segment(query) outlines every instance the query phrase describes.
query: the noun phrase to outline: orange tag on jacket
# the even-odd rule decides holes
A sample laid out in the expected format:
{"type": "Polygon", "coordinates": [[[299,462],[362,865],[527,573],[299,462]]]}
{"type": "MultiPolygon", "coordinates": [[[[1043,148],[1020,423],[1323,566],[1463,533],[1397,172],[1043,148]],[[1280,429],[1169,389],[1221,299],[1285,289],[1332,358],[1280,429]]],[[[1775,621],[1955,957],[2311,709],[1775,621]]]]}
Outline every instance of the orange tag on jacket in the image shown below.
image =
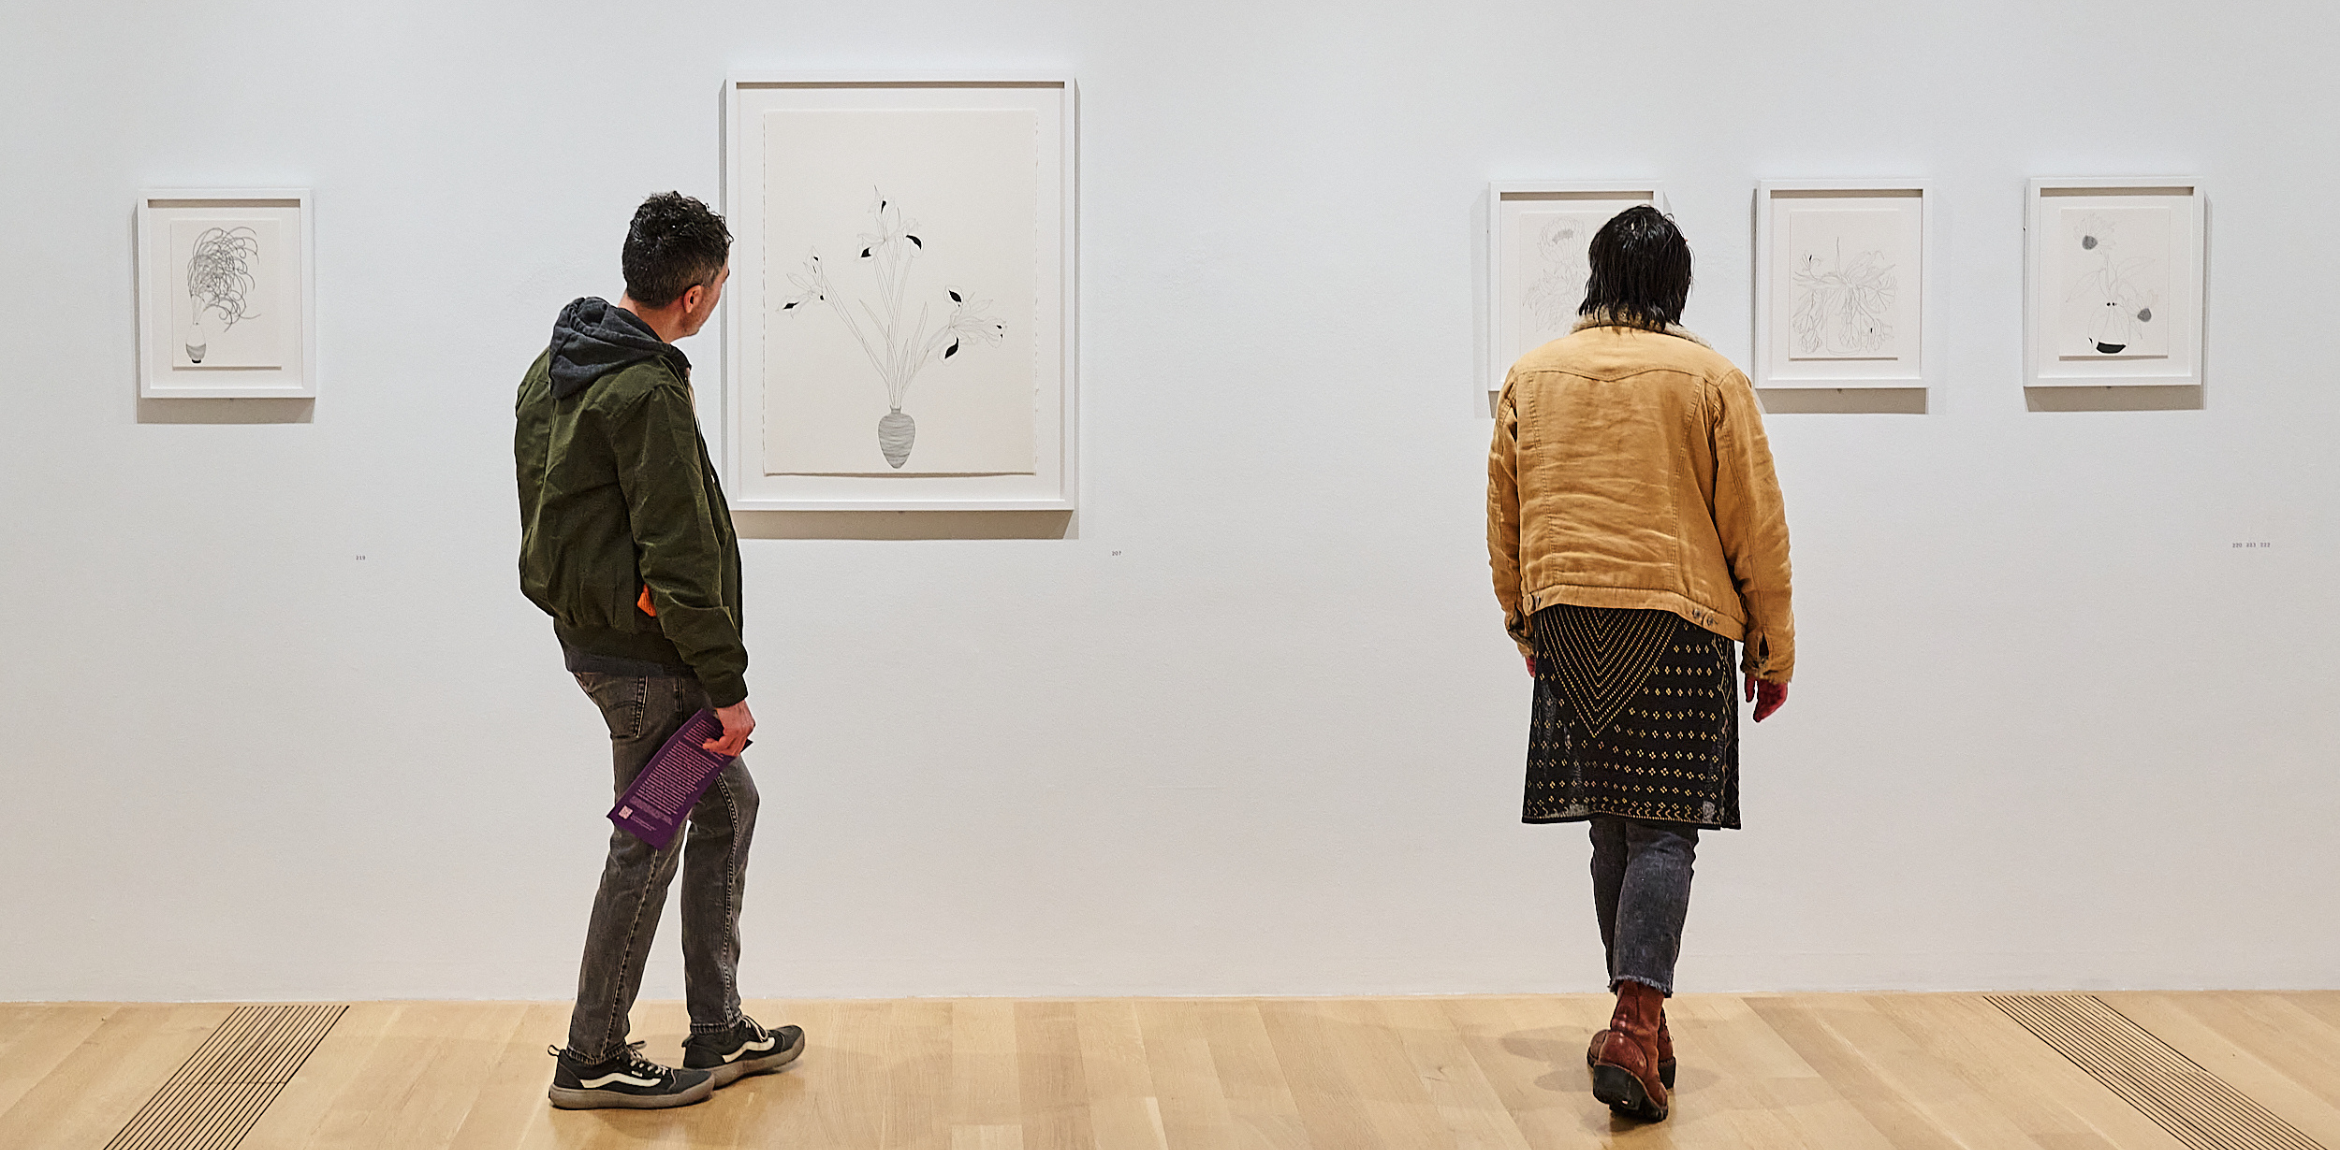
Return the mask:
{"type": "Polygon", "coordinates": [[[645,585],[642,590],[637,602],[638,609],[648,616],[655,617],[657,613],[651,597],[649,588],[645,585]]]}

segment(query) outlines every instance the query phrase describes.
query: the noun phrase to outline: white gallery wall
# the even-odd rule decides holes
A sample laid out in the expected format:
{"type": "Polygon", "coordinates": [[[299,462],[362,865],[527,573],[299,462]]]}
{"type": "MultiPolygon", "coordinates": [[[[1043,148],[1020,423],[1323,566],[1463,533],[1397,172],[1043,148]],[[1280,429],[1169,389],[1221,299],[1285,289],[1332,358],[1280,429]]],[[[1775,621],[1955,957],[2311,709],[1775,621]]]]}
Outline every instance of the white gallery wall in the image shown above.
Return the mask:
{"type": "MultiPolygon", "coordinates": [[[[516,581],[510,411],[515,384],[571,296],[616,295],[623,224],[648,191],[721,195],[720,85],[734,71],[1066,73],[1080,83],[1080,510],[1062,539],[744,541],[762,815],[747,906],[743,984],[752,997],[1590,991],[1602,982],[1579,827],[1518,824],[1529,685],[1490,596],[1483,542],[1483,192],[1490,178],[1661,178],[1700,261],[1688,323],[1742,363],[1749,351],[1751,188],[1762,177],[1923,177],[1934,189],[1947,372],[1924,414],[1772,414],[1793,533],[1802,651],[1791,704],[1744,739],[1745,832],[1707,835],[1681,972],[1685,989],[2333,986],[2340,983],[2335,695],[2340,278],[2339,9],[2319,3],[1505,3],[750,3],[0,3],[0,487],[0,999],[558,998],[568,994],[608,823],[607,741],[516,581]],[[2197,175],[2211,191],[2207,388],[2163,410],[2034,410],[2022,386],[2022,194],[2036,175],[2197,175]],[[141,187],[312,187],[320,376],[315,403],[138,401],[131,212],[141,187]]],[[[671,914],[646,994],[680,995],[671,914]]],[[[720,336],[684,343],[714,387],[720,336]]]]}

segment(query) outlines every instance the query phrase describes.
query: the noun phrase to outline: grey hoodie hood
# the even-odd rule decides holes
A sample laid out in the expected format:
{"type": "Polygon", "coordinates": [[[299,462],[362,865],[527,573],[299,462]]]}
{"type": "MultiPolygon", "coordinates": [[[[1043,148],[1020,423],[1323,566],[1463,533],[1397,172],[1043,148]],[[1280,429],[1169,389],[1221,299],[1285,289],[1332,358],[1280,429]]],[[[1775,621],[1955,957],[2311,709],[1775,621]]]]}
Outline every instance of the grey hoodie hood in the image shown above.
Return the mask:
{"type": "Polygon", "coordinates": [[[689,359],[677,348],[661,340],[647,323],[634,314],[597,297],[583,297],[569,303],[557,318],[550,345],[550,392],[555,399],[575,394],[602,376],[647,359],[666,357],[678,376],[688,379],[689,359]]]}

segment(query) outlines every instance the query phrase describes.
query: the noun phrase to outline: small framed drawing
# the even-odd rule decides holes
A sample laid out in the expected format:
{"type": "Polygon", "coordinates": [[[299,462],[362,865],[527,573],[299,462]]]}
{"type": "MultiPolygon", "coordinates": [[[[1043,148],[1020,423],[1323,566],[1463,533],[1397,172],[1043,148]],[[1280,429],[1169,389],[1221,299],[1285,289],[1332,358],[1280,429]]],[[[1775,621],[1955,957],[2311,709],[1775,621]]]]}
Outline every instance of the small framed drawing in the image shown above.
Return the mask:
{"type": "Polygon", "coordinates": [[[140,397],[302,398],[315,396],[313,235],[308,189],[151,189],[141,193],[136,212],[140,397]]]}
{"type": "Polygon", "coordinates": [[[2202,187],[2190,178],[2032,179],[2027,197],[2026,290],[2026,382],[2028,386],[2201,385],[2205,270],[2205,209],[2202,187]]]}
{"type": "Polygon", "coordinates": [[[1797,181],[1766,181],[1758,184],[1755,217],[1755,290],[1753,382],[1758,388],[1924,388],[1940,364],[1940,329],[1931,311],[1932,228],[1927,184],[1917,180],[1797,181]]]}
{"type": "Polygon", "coordinates": [[[1637,205],[1667,206],[1655,182],[1625,183],[1505,181],[1490,185],[1488,204],[1489,390],[1500,391],[1513,363],[1530,350],[1570,333],[1585,293],[1588,272],[1587,249],[1592,235],[1618,213],[1637,205]]]}
{"type": "Polygon", "coordinates": [[[734,237],[721,416],[726,490],[740,510],[1070,510],[1076,498],[1074,83],[1067,79],[850,79],[736,76],[727,83],[725,203],[734,237]]]}

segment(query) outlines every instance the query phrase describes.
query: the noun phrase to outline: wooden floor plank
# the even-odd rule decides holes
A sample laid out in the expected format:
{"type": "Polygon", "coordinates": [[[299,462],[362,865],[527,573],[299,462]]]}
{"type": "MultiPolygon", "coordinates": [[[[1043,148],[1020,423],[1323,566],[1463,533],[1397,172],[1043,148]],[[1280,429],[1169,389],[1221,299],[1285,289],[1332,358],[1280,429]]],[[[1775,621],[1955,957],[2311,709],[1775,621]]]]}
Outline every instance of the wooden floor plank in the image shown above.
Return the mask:
{"type": "Polygon", "coordinates": [[[1245,1150],[1313,1150],[1310,1141],[1256,1000],[1205,1001],[1194,1004],[1218,1079],[1237,1146],[1245,1150]]]}
{"type": "Polygon", "coordinates": [[[1235,1150],[1239,1139],[1202,1020],[1188,1004],[1170,1001],[1140,1001],[1136,1006],[1149,1078],[1155,1092],[1157,1111],[1167,1144],[1175,1150],[1235,1150]]]}
{"type": "Polygon", "coordinates": [[[882,1102],[885,1114],[880,1150],[950,1150],[949,1112],[954,1102],[952,1042],[954,1003],[940,1000],[907,1000],[893,1003],[885,1030],[888,1089],[882,1102]]]}
{"type": "Polygon", "coordinates": [[[1014,1042],[1022,1150],[1097,1150],[1089,1107],[1089,1091],[1081,1049],[1077,1008],[1069,1002],[1023,1002],[1014,1005],[1014,1042]]]}
{"type": "Polygon", "coordinates": [[[1168,1141],[1146,1053],[1144,1037],[1134,1000],[1092,1000],[1074,1004],[1084,1077],[1090,1091],[1089,1112],[1094,1141],[1101,1150],[1168,1150],[1168,1141]]]}

